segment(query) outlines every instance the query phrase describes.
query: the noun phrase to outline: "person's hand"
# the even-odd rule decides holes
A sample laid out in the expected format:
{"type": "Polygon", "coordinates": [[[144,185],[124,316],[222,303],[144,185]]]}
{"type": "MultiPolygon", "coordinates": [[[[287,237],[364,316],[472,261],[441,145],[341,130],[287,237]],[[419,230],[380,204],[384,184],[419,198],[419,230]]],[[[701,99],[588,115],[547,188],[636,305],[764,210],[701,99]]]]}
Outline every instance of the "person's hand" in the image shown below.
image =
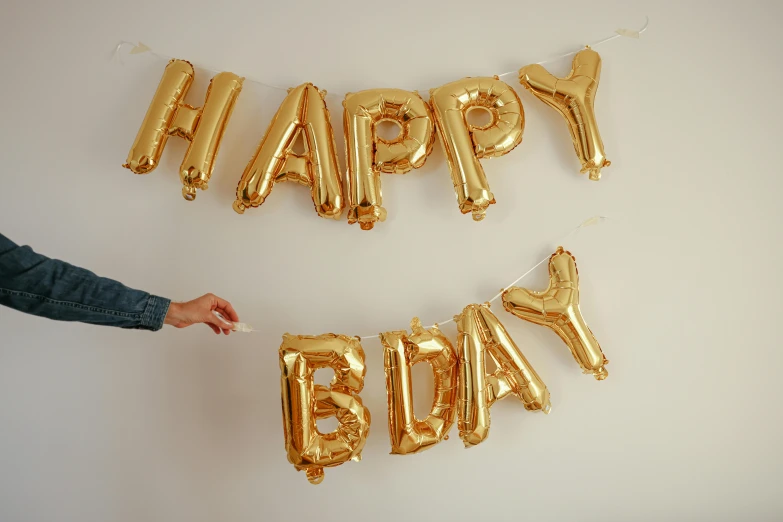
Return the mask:
{"type": "Polygon", "coordinates": [[[164,320],[164,324],[172,325],[177,328],[184,328],[194,324],[203,323],[208,326],[217,334],[223,333],[227,336],[232,330],[233,324],[216,316],[213,311],[220,313],[225,318],[233,322],[240,321],[237,314],[230,303],[212,294],[207,294],[196,299],[183,303],[171,303],[167,314],[164,320]]]}

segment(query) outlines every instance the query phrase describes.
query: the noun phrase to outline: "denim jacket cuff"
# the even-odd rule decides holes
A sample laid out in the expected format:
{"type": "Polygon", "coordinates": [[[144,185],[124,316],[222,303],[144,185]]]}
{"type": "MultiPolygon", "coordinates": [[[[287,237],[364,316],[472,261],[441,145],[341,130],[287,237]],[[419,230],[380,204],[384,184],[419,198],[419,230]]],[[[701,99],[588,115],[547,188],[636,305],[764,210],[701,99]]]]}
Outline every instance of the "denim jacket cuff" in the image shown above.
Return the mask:
{"type": "Polygon", "coordinates": [[[171,301],[168,299],[157,296],[150,295],[141,319],[141,323],[139,328],[153,331],[157,331],[161,329],[164,323],[164,320],[169,308],[171,301]]]}

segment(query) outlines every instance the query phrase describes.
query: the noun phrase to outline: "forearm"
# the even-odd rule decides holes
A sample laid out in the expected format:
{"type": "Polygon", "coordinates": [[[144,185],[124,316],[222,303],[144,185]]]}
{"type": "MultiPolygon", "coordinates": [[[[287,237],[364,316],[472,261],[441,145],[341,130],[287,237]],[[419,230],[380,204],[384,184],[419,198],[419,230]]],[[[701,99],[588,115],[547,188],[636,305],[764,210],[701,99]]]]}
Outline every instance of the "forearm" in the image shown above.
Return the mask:
{"type": "Polygon", "coordinates": [[[125,328],[157,330],[162,327],[170,303],[167,299],[129,288],[115,280],[101,277],[87,270],[35,253],[28,247],[19,247],[0,233],[0,304],[31,314],[57,320],[74,321],[125,328]]]}

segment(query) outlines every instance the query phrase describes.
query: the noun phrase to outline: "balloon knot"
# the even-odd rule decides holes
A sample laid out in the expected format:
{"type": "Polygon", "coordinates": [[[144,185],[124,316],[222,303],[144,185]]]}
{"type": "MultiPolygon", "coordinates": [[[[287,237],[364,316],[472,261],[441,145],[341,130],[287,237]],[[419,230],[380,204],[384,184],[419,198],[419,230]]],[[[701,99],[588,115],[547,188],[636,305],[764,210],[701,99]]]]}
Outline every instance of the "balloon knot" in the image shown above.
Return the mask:
{"type": "Polygon", "coordinates": [[[307,478],[310,483],[315,485],[319,484],[323,481],[324,477],[324,471],[322,467],[316,468],[310,468],[306,470],[306,474],[307,478]]]}
{"type": "Polygon", "coordinates": [[[185,200],[190,201],[194,201],[196,198],[196,188],[192,186],[184,186],[182,189],[182,194],[185,200]]]}
{"type": "Polygon", "coordinates": [[[414,333],[418,330],[422,330],[423,328],[422,324],[419,318],[415,317],[411,320],[410,325],[411,329],[414,333]]]}

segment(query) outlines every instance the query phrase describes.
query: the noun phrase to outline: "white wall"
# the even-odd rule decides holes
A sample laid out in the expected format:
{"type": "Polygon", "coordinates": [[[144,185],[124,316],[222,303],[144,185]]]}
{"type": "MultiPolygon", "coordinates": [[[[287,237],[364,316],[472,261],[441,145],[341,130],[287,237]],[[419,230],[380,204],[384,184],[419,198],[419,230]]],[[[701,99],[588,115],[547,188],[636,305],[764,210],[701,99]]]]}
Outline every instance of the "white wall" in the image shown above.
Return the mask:
{"type": "MultiPolygon", "coordinates": [[[[0,180],[0,230],[17,241],[160,295],[187,300],[210,290],[229,299],[261,333],[217,338],[204,327],[153,334],[51,322],[0,308],[0,520],[11,522],[336,520],[469,520],[483,513],[499,520],[770,520],[783,514],[779,485],[781,423],[780,386],[773,379],[783,364],[776,325],[781,309],[780,100],[780,3],[580,2],[359,1],[331,2],[91,1],[49,2],[11,0],[0,7],[0,180]],[[284,93],[246,84],[223,145],[210,189],[191,204],[182,200],[176,172],[185,144],[172,140],[156,173],[138,177],[121,168],[164,65],[150,56],[110,63],[111,51],[120,39],[139,40],[164,53],[286,86],[309,80],[335,93],[381,86],[427,89],[463,76],[502,73],[643,22],[648,14],[652,24],[641,40],[620,39],[599,48],[604,64],[596,109],[611,165],[599,184],[581,177],[564,124],[554,112],[522,91],[527,120],[525,139],[516,152],[485,165],[498,202],[479,225],[458,213],[440,145],[423,170],[382,180],[389,220],[371,232],[317,217],[303,187],[279,185],[264,207],[239,216],[230,209],[237,180],[284,93]],[[374,418],[363,461],[328,470],[324,484],[314,487],[286,461],[281,427],[277,351],[283,332],[367,334],[405,327],[414,314],[427,323],[448,318],[468,303],[484,301],[547,253],[568,230],[596,213],[613,218],[600,226],[583,229],[564,244],[577,255],[583,287],[583,310],[611,362],[605,383],[583,376],[556,335],[497,311],[553,394],[553,413],[533,416],[511,398],[492,407],[492,433],[484,444],[467,452],[456,435],[421,456],[389,456],[381,350],[377,341],[364,342],[368,368],[364,398],[374,418]]],[[[432,392],[423,369],[416,369],[419,412],[432,392]]],[[[198,103],[209,77],[201,72],[192,101],[198,103]]],[[[339,133],[340,97],[328,99],[339,133]]],[[[545,283],[543,266],[526,282],[534,287],[545,283]]],[[[567,59],[552,67],[567,72],[567,59]]]]}

